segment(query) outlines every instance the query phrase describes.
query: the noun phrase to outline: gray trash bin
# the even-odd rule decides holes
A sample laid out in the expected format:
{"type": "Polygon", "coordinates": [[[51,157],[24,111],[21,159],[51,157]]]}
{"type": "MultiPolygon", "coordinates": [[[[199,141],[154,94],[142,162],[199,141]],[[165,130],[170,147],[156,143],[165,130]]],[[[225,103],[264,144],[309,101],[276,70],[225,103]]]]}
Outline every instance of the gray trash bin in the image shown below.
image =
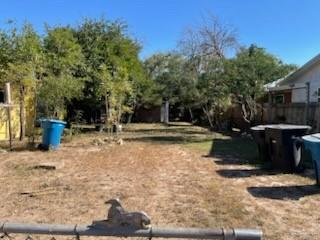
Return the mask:
{"type": "Polygon", "coordinates": [[[302,125],[277,124],[266,128],[265,135],[265,141],[267,142],[269,155],[271,159],[272,165],[275,168],[280,170],[284,172],[296,172],[301,171],[299,164],[300,164],[301,153],[301,149],[296,149],[297,145],[295,144],[296,138],[305,135],[311,128],[310,126],[302,125]]]}
{"type": "Polygon", "coordinates": [[[258,147],[259,160],[264,163],[267,162],[271,162],[270,156],[269,154],[267,141],[265,139],[265,131],[267,127],[270,127],[275,126],[270,124],[271,125],[259,125],[252,127],[251,128],[251,133],[254,140],[258,147]]]}

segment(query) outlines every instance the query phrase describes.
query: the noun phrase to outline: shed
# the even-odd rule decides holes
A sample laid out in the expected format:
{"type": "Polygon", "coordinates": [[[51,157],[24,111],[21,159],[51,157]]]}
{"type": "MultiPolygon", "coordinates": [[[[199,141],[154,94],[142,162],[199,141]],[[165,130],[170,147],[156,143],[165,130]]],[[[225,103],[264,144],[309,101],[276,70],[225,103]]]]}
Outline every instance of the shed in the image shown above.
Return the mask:
{"type": "MultiPolygon", "coordinates": [[[[10,103],[11,116],[12,138],[19,138],[21,133],[20,116],[19,93],[17,86],[13,85],[11,87],[11,105],[10,103]]],[[[33,91],[27,89],[27,93],[25,97],[25,106],[23,110],[25,114],[25,122],[24,120],[25,128],[25,132],[26,136],[30,136],[32,134],[34,126],[35,106],[34,96],[33,91]]],[[[7,112],[8,105],[6,101],[6,96],[4,88],[4,84],[0,86],[0,140],[9,140],[9,127],[8,110],[7,112]]]]}

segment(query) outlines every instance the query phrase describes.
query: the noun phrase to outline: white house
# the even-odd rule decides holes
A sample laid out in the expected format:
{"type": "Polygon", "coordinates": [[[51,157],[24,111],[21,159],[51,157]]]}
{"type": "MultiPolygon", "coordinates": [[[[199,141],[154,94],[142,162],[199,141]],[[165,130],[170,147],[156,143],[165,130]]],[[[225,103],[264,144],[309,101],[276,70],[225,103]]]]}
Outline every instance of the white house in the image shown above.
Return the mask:
{"type": "Polygon", "coordinates": [[[264,86],[269,93],[269,102],[281,104],[298,103],[313,103],[320,102],[320,54],[295,71],[283,78],[273,82],[264,86]]]}

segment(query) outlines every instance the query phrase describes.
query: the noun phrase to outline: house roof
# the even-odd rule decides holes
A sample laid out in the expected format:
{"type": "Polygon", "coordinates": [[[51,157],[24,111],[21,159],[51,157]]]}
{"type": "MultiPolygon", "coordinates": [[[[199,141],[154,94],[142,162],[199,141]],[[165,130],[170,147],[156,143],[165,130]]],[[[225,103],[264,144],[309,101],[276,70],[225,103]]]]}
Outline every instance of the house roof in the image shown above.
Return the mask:
{"type": "Polygon", "coordinates": [[[270,91],[278,89],[279,90],[283,88],[293,88],[294,86],[294,80],[301,75],[306,72],[315,65],[320,63],[320,54],[319,54],[310,60],[305,64],[296,70],[290,73],[286,76],[285,77],[272,82],[264,85],[264,87],[266,91],[270,91]]]}
{"type": "Polygon", "coordinates": [[[295,71],[286,76],[283,80],[282,82],[281,80],[281,85],[287,84],[291,82],[292,81],[294,81],[296,77],[300,76],[307,71],[312,67],[317,64],[320,63],[320,54],[319,54],[310,60],[305,64],[299,68],[295,71]]]}
{"type": "Polygon", "coordinates": [[[277,87],[284,79],[285,78],[281,78],[279,79],[274,81],[266,84],[264,86],[265,91],[267,91],[272,88],[277,87]]]}

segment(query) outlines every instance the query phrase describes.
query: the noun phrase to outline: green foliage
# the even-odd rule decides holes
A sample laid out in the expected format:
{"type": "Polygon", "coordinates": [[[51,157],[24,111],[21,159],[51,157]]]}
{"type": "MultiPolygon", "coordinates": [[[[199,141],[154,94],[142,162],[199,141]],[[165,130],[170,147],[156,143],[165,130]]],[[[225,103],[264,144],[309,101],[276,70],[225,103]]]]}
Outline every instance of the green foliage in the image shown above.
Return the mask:
{"type": "Polygon", "coordinates": [[[161,103],[162,99],[167,99],[172,104],[178,102],[181,95],[180,91],[182,90],[181,82],[181,78],[183,74],[184,66],[184,60],[182,56],[178,54],[172,53],[166,54],[156,54],[147,59],[144,64],[150,78],[154,82],[155,86],[154,91],[155,96],[153,96],[159,100],[155,100],[161,103]]]}
{"type": "Polygon", "coordinates": [[[224,63],[225,59],[213,59],[208,62],[208,70],[202,73],[199,77],[197,88],[198,88],[200,98],[199,99],[199,103],[210,124],[210,128],[216,127],[220,128],[221,121],[220,120],[220,116],[226,109],[230,104],[230,98],[228,80],[225,74],[224,63]]]}
{"type": "Polygon", "coordinates": [[[94,20],[86,19],[77,27],[73,28],[69,26],[47,27],[46,33],[42,38],[35,32],[30,24],[25,24],[20,30],[11,24],[9,31],[0,31],[0,80],[4,82],[10,80],[22,89],[31,87],[35,90],[42,116],[47,117],[61,117],[66,111],[67,104],[72,107],[75,102],[81,102],[79,110],[84,111],[89,108],[93,111],[100,111],[105,104],[112,116],[112,122],[120,122],[123,113],[130,112],[137,105],[147,101],[150,90],[151,82],[147,77],[143,65],[138,56],[141,49],[141,45],[127,34],[127,25],[119,21],[94,20]]]}
{"type": "MultiPolygon", "coordinates": [[[[227,59],[225,54],[238,47],[234,29],[221,23],[216,17],[210,16],[199,28],[191,29],[188,34],[181,42],[181,54],[176,52],[155,54],[143,62],[138,58],[142,46],[127,33],[127,25],[120,21],[114,21],[86,19],[76,27],[65,26],[47,27],[45,35],[41,37],[36,33],[31,25],[26,23],[19,29],[12,22],[8,31],[0,30],[0,83],[8,81],[17,86],[20,92],[20,103],[23,108],[26,89],[34,90],[37,101],[44,117],[60,117],[65,114],[67,107],[75,112],[80,111],[84,117],[89,116],[89,120],[98,112],[105,108],[106,124],[117,124],[122,120],[124,115],[131,114],[136,107],[143,105],[160,105],[163,100],[167,100],[173,105],[185,108],[192,116],[194,111],[198,113],[198,120],[204,117],[211,127],[219,126],[221,115],[232,101],[238,103],[242,106],[244,119],[249,122],[253,121],[257,111],[257,99],[263,95],[263,85],[284,76],[296,68],[296,66],[283,64],[280,60],[265,50],[254,45],[247,48],[240,48],[232,59],[227,59]]],[[[95,121],[101,117],[97,115],[95,121]]]]}
{"type": "Polygon", "coordinates": [[[47,34],[43,41],[44,57],[45,61],[44,68],[44,73],[42,77],[39,89],[39,102],[41,103],[43,110],[44,117],[59,117],[65,113],[65,105],[66,101],[70,101],[74,98],[79,98],[82,96],[83,82],[82,76],[77,76],[77,73],[82,71],[84,59],[82,52],[81,47],[74,36],[72,30],[66,27],[56,27],[54,28],[47,28],[47,34]]]}
{"type": "Polygon", "coordinates": [[[293,65],[289,65],[283,64],[281,60],[269,53],[265,49],[252,45],[248,48],[241,48],[237,54],[235,58],[231,59],[227,64],[228,68],[228,72],[230,79],[231,92],[237,96],[251,96],[255,99],[263,94],[263,87],[265,83],[271,82],[283,77],[297,68],[293,65]]]}
{"type": "Polygon", "coordinates": [[[100,109],[104,105],[106,109],[106,116],[109,123],[116,123],[120,121],[123,113],[130,112],[137,105],[145,101],[149,87],[150,82],[146,75],[142,64],[138,55],[141,48],[139,43],[127,36],[127,25],[120,21],[110,22],[104,19],[96,20],[87,19],[78,27],[73,31],[78,40],[85,58],[85,63],[86,67],[85,72],[85,102],[81,103],[92,109],[100,109]],[[104,97],[105,101],[101,101],[104,97]]]}
{"type": "Polygon", "coordinates": [[[70,100],[77,97],[81,96],[83,87],[80,80],[69,74],[61,74],[57,76],[51,74],[44,77],[38,94],[38,100],[41,108],[43,108],[42,117],[58,118],[66,114],[65,103],[70,100]]]}
{"type": "Polygon", "coordinates": [[[274,81],[285,76],[290,72],[296,69],[296,66],[283,64],[279,59],[265,50],[254,45],[252,45],[248,48],[241,48],[236,57],[226,62],[226,75],[228,75],[230,90],[234,101],[242,106],[242,111],[244,119],[249,123],[254,120],[257,112],[257,107],[256,100],[264,94],[264,84],[274,81]]]}
{"type": "Polygon", "coordinates": [[[26,87],[35,86],[35,75],[37,70],[39,70],[39,66],[41,57],[41,42],[39,37],[30,24],[25,23],[20,31],[13,25],[10,31],[4,32],[5,31],[0,32],[0,79],[4,82],[9,81],[16,84],[21,84],[26,87]]]}
{"type": "Polygon", "coordinates": [[[42,47],[40,38],[29,23],[25,23],[21,29],[17,29],[13,24],[9,31],[4,31],[0,32],[0,85],[4,84],[5,82],[9,82],[18,90],[18,94],[20,113],[20,141],[25,137],[25,96],[28,90],[34,91],[37,84],[37,77],[41,71],[41,65],[42,47]]]}
{"type": "Polygon", "coordinates": [[[14,56],[10,38],[9,34],[3,31],[1,31],[0,34],[0,81],[3,83],[5,80],[6,75],[6,71],[8,68],[9,63],[13,62],[13,56],[14,56]]]}
{"type": "Polygon", "coordinates": [[[30,88],[34,87],[35,83],[35,79],[33,74],[31,70],[29,69],[32,69],[32,65],[28,62],[24,63],[20,62],[22,63],[9,63],[7,68],[6,71],[6,81],[8,81],[12,83],[16,86],[23,86],[24,88],[28,87],[30,88]]]}
{"type": "Polygon", "coordinates": [[[83,57],[81,47],[77,40],[73,35],[72,29],[65,27],[56,27],[52,29],[48,28],[47,31],[47,35],[44,39],[44,50],[46,61],[46,65],[47,73],[56,75],[57,76],[68,73],[69,74],[74,74],[77,69],[83,64],[83,57]]]}

